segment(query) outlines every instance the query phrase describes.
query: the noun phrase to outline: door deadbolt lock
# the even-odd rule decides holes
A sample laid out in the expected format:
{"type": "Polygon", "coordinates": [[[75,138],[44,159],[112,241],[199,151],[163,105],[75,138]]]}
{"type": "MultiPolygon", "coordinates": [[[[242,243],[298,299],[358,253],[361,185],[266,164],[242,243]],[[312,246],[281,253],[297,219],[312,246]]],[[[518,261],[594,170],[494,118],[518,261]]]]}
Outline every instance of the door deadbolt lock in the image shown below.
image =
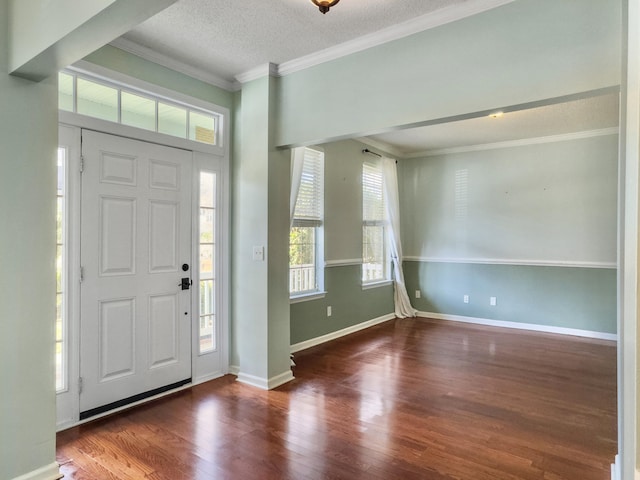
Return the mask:
{"type": "Polygon", "coordinates": [[[185,277],[181,279],[181,283],[178,285],[180,286],[182,290],[188,290],[192,284],[192,280],[188,277],[185,277]]]}

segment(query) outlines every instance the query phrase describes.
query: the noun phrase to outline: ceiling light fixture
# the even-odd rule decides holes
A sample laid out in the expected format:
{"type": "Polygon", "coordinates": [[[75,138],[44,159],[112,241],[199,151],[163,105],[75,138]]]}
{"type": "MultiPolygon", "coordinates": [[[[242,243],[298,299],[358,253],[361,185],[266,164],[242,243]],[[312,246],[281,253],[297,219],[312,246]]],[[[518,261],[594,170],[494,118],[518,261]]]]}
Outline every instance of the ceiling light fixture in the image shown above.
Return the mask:
{"type": "Polygon", "coordinates": [[[315,5],[319,7],[320,13],[321,11],[324,15],[325,14],[329,11],[331,7],[336,5],[341,0],[311,0],[315,5]]]}
{"type": "Polygon", "coordinates": [[[499,111],[489,114],[489,117],[494,118],[499,118],[503,116],[504,114],[504,112],[500,111],[499,111]]]}

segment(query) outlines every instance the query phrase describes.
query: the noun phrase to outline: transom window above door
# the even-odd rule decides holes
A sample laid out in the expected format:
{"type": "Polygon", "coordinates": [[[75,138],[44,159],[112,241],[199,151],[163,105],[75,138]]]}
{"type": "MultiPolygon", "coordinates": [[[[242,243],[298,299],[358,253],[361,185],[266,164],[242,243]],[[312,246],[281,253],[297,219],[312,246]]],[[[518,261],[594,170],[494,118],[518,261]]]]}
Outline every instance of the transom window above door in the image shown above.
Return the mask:
{"type": "Polygon", "coordinates": [[[58,102],[60,110],[84,115],[95,118],[211,145],[221,146],[222,115],[189,105],[168,100],[134,88],[69,70],[59,72],[58,102]]]}

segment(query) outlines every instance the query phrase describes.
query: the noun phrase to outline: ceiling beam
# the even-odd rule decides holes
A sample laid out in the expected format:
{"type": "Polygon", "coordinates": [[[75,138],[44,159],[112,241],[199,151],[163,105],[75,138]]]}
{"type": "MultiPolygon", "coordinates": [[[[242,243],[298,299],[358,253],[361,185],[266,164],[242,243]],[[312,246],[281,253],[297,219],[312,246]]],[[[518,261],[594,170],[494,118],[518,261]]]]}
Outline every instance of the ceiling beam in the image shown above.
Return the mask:
{"type": "Polygon", "coordinates": [[[21,77],[35,81],[40,81],[56,73],[62,68],[73,63],[118,37],[175,2],[177,0],[96,0],[89,2],[85,0],[51,0],[47,2],[40,0],[9,0],[9,31],[8,35],[9,59],[9,73],[21,77]]]}

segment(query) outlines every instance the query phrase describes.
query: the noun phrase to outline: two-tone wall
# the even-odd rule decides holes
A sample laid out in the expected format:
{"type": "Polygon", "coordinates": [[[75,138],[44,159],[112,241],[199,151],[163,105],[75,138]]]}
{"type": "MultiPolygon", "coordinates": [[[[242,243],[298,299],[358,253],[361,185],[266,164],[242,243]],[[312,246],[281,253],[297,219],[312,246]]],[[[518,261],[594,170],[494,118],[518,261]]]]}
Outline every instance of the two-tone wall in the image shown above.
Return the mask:
{"type": "Polygon", "coordinates": [[[393,287],[388,285],[367,289],[362,289],[361,274],[362,242],[362,200],[361,181],[364,144],[351,140],[322,145],[325,157],[325,196],[324,229],[325,259],[324,282],[326,294],[324,298],[294,303],[290,305],[291,344],[295,345],[389,315],[393,313],[393,287]],[[331,317],[327,316],[327,306],[331,306],[331,317]]]}
{"type": "Polygon", "coordinates": [[[524,142],[520,146],[446,154],[400,161],[400,186],[406,283],[415,307],[422,312],[519,323],[611,334],[616,332],[617,166],[618,158],[618,135],[596,132],[592,135],[559,137],[548,143],[524,142]],[[490,297],[496,297],[496,306],[490,305],[490,297]],[[422,298],[414,298],[418,289],[422,298]]]}

